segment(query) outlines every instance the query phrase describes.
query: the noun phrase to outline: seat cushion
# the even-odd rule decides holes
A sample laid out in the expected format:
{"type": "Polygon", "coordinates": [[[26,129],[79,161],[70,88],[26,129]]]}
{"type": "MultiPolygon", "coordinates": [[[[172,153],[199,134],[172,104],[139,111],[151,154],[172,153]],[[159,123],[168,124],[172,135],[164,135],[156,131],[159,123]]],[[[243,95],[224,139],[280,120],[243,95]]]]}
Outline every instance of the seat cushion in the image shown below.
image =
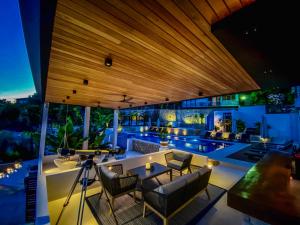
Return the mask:
{"type": "Polygon", "coordinates": [[[167,195],[171,194],[180,189],[184,188],[185,184],[186,186],[186,181],[183,176],[169,183],[162,185],[155,189],[155,191],[159,192],[159,193],[167,195]]]}
{"type": "Polygon", "coordinates": [[[190,159],[192,156],[192,154],[188,153],[178,152],[174,152],[173,155],[174,160],[183,161],[190,159]]]}
{"type": "Polygon", "coordinates": [[[105,177],[106,176],[109,180],[110,179],[118,178],[119,175],[116,173],[108,169],[109,168],[105,166],[101,166],[101,171],[105,177]]]}
{"type": "Polygon", "coordinates": [[[181,170],[183,163],[182,161],[174,160],[170,160],[169,162],[168,160],[167,166],[174,169],[179,170],[181,170]]]}

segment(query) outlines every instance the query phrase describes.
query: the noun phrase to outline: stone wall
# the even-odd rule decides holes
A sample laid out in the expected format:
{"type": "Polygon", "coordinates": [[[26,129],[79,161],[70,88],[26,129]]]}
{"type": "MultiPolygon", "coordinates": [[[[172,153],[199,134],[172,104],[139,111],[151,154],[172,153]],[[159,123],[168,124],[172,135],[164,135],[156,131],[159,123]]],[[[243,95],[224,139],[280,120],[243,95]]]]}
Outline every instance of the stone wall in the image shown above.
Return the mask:
{"type": "Polygon", "coordinates": [[[147,142],[142,141],[138,140],[132,140],[132,150],[143,154],[147,154],[157,152],[159,151],[160,145],[158,144],[147,142]]]}

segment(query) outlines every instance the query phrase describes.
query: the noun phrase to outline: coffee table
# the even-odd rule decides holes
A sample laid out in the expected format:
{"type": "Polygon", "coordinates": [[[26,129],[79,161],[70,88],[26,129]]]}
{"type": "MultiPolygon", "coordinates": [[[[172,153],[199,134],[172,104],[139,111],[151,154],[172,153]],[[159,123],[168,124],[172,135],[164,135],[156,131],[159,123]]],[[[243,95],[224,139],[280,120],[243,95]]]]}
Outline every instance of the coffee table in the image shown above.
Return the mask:
{"type": "Polygon", "coordinates": [[[161,185],[161,183],[157,177],[157,176],[161,175],[165,173],[169,173],[170,177],[170,181],[172,181],[172,169],[158,163],[155,162],[151,163],[151,169],[147,171],[145,165],[128,170],[127,173],[129,175],[138,175],[141,185],[141,189],[143,189],[143,182],[149,179],[155,178],[159,185],[161,185]]]}

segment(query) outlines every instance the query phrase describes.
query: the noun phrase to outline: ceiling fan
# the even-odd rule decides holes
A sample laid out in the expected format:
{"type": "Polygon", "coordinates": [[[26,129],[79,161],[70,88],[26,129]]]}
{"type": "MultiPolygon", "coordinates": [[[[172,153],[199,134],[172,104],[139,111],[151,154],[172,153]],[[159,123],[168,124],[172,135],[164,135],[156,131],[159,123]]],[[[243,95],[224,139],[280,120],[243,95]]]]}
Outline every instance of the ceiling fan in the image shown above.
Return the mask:
{"type": "Polygon", "coordinates": [[[117,102],[126,103],[134,104],[135,102],[130,101],[134,98],[130,97],[127,98],[127,95],[123,95],[123,99],[117,102]]]}

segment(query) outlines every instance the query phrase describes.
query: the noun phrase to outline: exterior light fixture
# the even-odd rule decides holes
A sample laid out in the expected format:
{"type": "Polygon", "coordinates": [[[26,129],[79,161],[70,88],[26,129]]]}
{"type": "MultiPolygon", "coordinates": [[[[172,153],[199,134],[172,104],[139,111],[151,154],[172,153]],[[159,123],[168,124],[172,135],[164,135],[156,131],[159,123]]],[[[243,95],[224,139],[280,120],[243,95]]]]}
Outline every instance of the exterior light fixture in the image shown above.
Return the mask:
{"type": "Polygon", "coordinates": [[[203,96],[203,92],[199,91],[198,94],[198,96],[203,96]]]}
{"type": "Polygon", "coordinates": [[[165,101],[169,101],[169,98],[165,98],[165,101]]]}
{"type": "Polygon", "coordinates": [[[70,96],[66,96],[66,99],[70,99],[70,96]]]}
{"type": "Polygon", "coordinates": [[[112,65],[112,58],[110,57],[106,57],[105,60],[104,64],[106,65],[104,66],[111,67],[112,65]]]}
{"type": "Polygon", "coordinates": [[[146,105],[149,103],[145,102],[143,103],[146,105]]]}
{"type": "Polygon", "coordinates": [[[246,100],[248,98],[244,95],[243,95],[239,98],[242,100],[246,100]]]}
{"type": "Polygon", "coordinates": [[[129,107],[132,107],[132,104],[130,104],[129,107]]]}
{"type": "Polygon", "coordinates": [[[62,102],[65,103],[65,99],[63,99],[62,102]]]}
{"type": "Polygon", "coordinates": [[[85,79],[84,78],[83,83],[84,85],[88,85],[89,81],[85,79]]]}
{"type": "Polygon", "coordinates": [[[78,92],[76,90],[72,90],[72,93],[75,94],[78,92]]]}

